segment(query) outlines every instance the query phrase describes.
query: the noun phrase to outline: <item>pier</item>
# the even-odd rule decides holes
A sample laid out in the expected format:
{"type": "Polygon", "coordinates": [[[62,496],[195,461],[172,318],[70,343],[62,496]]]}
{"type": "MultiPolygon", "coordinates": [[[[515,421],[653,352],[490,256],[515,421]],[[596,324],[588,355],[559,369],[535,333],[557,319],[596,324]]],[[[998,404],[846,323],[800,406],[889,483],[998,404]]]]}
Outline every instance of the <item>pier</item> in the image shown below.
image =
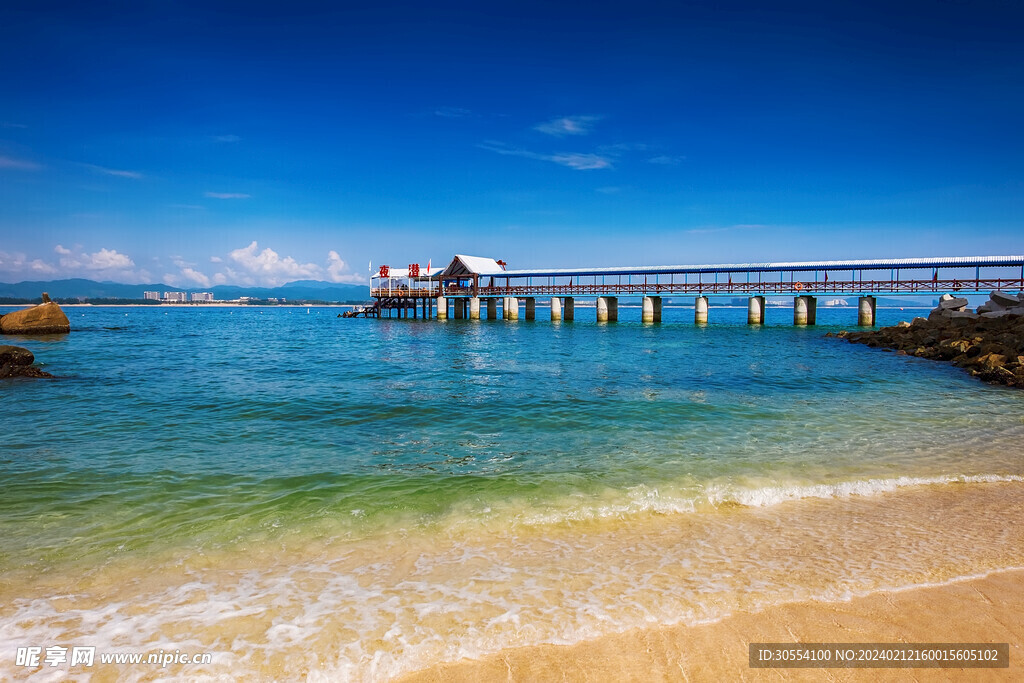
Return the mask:
{"type": "Polygon", "coordinates": [[[660,323],[664,297],[693,297],[695,324],[709,323],[709,296],[747,296],[749,325],[765,323],[766,296],[792,295],[794,325],[815,325],[818,295],[857,296],[857,325],[874,326],[877,296],[940,294],[985,294],[996,290],[1012,292],[1024,290],[1024,255],[832,261],[560,269],[509,269],[502,260],[457,254],[445,268],[421,269],[416,263],[400,269],[383,265],[371,278],[371,297],[376,301],[365,315],[422,318],[452,319],[497,319],[499,301],[503,320],[536,320],[537,298],[548,298],[551,321],[574,321],[577,297],[595,297],[595,319],[599,322],[617,322],[619,297],[640,299],[643,323],[660,323]]]}

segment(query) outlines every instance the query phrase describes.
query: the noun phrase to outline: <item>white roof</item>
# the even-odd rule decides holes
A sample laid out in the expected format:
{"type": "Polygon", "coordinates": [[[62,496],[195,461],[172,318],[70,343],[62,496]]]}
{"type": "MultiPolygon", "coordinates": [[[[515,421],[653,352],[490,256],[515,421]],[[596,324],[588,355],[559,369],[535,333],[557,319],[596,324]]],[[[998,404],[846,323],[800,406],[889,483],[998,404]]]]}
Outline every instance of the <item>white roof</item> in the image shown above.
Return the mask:
{"type": "Polygon", "coordinates": [[[456,254],[453,260],[445,270],[444,275],[464,275],[468,274],[485,275],[493,275],[505,273],[505,269],[494,259],[489,258],[456,254]]]}

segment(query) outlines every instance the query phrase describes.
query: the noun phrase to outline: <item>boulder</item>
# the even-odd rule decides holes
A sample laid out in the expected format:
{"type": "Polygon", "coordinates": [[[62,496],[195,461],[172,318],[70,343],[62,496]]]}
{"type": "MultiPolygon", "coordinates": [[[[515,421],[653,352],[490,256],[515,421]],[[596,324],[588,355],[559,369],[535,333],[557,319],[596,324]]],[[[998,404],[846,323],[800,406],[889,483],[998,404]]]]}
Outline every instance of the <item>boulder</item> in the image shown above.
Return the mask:
{"type": "Polygon", "coordinates": [[[34,356],[31,351],[22,347],[7,345],[0,345],[0,366],[10,365],[21,366],[31,365],[34,361],[34,356]]]}
{"type": "Polygon", "coordinates": [[[0,334],[20,334],[24,335],[39,334],[68,333],[70,329],[70,322],[58,304],[48,301],[39,305],[9,313],[0,318],[0,334]]]}
{"type": "Polygon", "coordinates": [[[1019,306],[1022,302],[1018,299],[1017,295],[1006,293],[999,291],[993,291],[990,296],[990,300],[1004,308],[1013,308],[1019,306]]]}
{"type": "Polygon", "coordinates": [[[978,319],[979,315],[973,312],[965,310],[954,310],[949,313],[949,317],[953,319],[978,319]]]}
{"type": "Polygon", "coordinates": [[[33,366],[34,358],[33,354],[27,349],[15,346],[3,345],[0,349],[0,379],[4,379],[16,377],[53,377],[53,375],[33,366]]]}
{"type": "Polygon", "coordinates": [[[954,311],[961,310],[968,305],[968,300],[965,298],[959,298],[951,297],[949,298],[940,300],[939,309],[946,310],[952,310],[954,311]]]}

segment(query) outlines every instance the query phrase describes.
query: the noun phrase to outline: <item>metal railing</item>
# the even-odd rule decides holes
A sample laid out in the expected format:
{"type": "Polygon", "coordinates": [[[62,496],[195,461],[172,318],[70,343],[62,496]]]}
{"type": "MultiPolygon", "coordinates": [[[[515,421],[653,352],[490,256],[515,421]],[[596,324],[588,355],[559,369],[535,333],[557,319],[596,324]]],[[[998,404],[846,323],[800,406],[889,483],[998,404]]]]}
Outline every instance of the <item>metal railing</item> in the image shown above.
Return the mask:
{"type": "MultiPolygon", "coordinates": [[[[481,297],[530,296],[621,295],[762,295],[895,294],[972,293],[987,293],[994,290],[1013,291],[1024,291],[1024,278],[959,278],[955,279],[914,279],[799,281],[628,283],[603,284],[599,283],[488,286],[477,288],[476,295],[481,297]]],[[[371,297],[412,298],[437,297],[442,293],[438,288],[410,289],[397,289],[371,288],[371,297]]],[[[475,295],[472,288],[446,287],[442,294],[452,297],[467,297],[475,295]]]]}

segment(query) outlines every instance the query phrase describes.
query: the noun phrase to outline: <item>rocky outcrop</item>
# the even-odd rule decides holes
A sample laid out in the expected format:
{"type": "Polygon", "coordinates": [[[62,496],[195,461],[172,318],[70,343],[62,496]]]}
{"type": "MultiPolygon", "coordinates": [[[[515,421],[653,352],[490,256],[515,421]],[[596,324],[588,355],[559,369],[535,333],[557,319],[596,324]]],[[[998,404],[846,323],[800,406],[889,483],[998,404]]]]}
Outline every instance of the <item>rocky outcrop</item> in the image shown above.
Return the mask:
{"type": "Polygon", "coordinates": [[[3,345],[0,349],[0,379],[16,377],[53,377],[53,375],[33,366],[35,356],[27,349],[15,346],[3,345]]]}
{"type": "Polygon", "coordinates": [[[0,333],[26,335],[43,334],[66,333],[70,332],[70,324],[67,317],[58,305],[50,300],[47,294],[43,292],[43,303],[33,307],[12,312],[0,317],[0,333]]]}
{"type": "Polygon", "coordinates": [[[841,332],[835,335],[851,342],[895,350],[899,353],[930,359],[950,362],[966,369],[973,375],[988,382],[1024,388],[1024,298],[994,291],[989,302],[978,308],[979,313],[970,311],[954,297],[944,298],[928,318],[916,318],[910,323],[902,322],[895,326],[867,332],[841,332]],[[944,308],[942,303],[956,301],[944,308]]]}

